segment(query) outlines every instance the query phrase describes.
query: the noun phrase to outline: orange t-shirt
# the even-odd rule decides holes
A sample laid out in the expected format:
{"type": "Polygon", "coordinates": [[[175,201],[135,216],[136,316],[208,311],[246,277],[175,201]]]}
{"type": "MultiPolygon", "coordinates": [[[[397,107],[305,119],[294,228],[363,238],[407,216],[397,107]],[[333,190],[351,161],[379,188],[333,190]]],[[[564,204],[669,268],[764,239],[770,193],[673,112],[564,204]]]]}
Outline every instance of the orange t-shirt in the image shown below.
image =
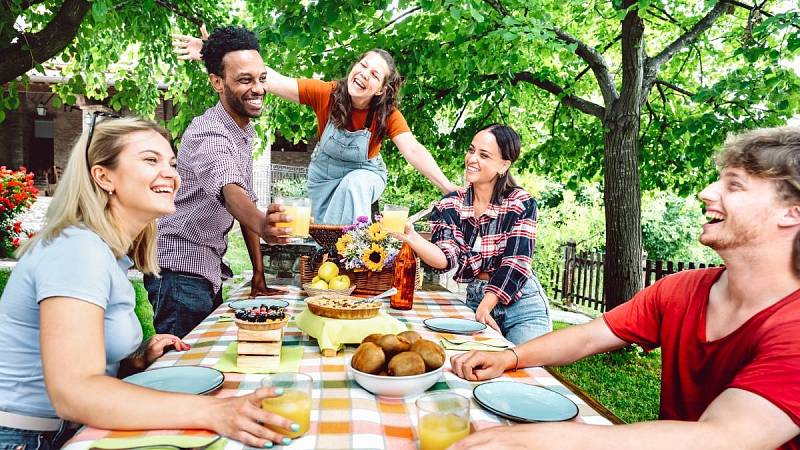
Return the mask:
{"type": "MultiPolygon", "coordinates": [[[[336,85],[336,81],[328,82],[312,79],[298,79],[299,103],[311,106],[316,113],[318,125],[318,139],[328,123],[332,91],[336,85]]],[[[400,134],[411,131],[405,119],[398,109],[394,109],[386,119],[386,134],[391,139],[400,134]]],[[[368,109],[357,109],[352,110],[350,121],[346,128],[349,132],[364,129],[368,113],[368,109]]],[[[380,151],[382,138],[375,135],[377,125],[374,117],[370,129],[372,136],[369,145],[368,158],[374,158],[380,151]]]]}

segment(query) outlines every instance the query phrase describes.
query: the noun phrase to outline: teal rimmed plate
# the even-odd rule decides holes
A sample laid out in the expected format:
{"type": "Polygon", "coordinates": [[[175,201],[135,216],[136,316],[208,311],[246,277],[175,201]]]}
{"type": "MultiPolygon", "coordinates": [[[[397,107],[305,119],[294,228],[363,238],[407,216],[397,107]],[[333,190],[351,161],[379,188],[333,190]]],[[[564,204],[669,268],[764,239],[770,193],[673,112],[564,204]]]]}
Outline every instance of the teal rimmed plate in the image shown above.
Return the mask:
{"type": "Polygon", "coordinates": [[[423,320],[423,324],[430,329],[435,331],[459,334],[473,334],[486,329],[486,325],[477,321],[457,318],[431,318],[423,320]]]}
{"type": "Polygon", "coordinates": [[[224,380],[223,373],[213,368],[201,366],[172,366],[142,372],[126,377],[123,381],[160,391],[193,394],[204,394],[212,392],[221,386],[224,380]]]}
{"type": "Polygon", "coordinates": [[[228,306],[232,309],[242,309],[256,307],[260,307],[262,304],[268,307],[273,306],[277,306],[282,308],[286,308],[289,306],[289,302],[283,300],[264,297],[255,297],[257,298],[237,300],[228,302],[228,306]]]}
{"type": "Polygon", "coordinates": [[[478,404],[490,411],[502,417],[518,422],[532,423],[537,422],[554,422],[570,420],[578,415],[578,406],[567,397],[543,387],[518,382],[496,381],[478,385],[473,390],[473,396],[478,404]]]}

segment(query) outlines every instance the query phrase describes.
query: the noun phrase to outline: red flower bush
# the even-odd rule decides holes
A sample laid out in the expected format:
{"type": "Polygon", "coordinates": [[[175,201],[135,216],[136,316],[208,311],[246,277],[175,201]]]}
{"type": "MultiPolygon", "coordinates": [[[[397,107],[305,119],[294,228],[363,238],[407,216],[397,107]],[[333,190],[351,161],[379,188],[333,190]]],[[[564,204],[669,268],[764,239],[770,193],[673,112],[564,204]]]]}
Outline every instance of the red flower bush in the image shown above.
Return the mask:
{"type": "Polygon", "coordinates": [[[23,230],[21,223],[17,217],[30,208],[37,199],[38,191],[34,186],[33,173],[22,167],[17,171],[12,171],[4,166],[0,166],[0,257],[10,257],[19,246],[21,236],[29,237],[33,234],[23,230]]]}

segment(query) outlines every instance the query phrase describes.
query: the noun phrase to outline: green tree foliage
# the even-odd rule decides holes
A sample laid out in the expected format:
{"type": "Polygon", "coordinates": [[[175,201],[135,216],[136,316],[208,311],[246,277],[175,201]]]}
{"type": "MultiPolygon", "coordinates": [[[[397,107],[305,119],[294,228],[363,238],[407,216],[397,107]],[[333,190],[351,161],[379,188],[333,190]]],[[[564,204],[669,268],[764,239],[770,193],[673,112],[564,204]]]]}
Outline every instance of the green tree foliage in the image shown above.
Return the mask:
{"type": "MultiPolygon", "coordinates": [[[[0,75],[29,55],[30,67],[44,62],[37,37],[60,34],[51,25],[64,18],[62,11],[85,13],[65,50],[58,52],[70,81],[56,88],[61,100],[71,104],[78,93],[102,99],[110,72],[117,90],[109,104],[151,116],[157,102],[159,82],[170,86],[165,95],[174,100],[180,114],[167,125],[179,135],[192,118],[215,100],[198,63],[178,63],[170,52],[169,33],[195,33],[199,22],[215,25],[237,23],[258,27],[267,63],[286,75],[335,79],[344,75],[359,54],[377,46],[391,51],[406,79],[401,108],[418,139],[430,149],[449,177],[459,179],[463,171],[463,153],[476,130],[490,122],[505,122],[517,128],[524,138],[525,152],[517,168],[542,172],[574,189],[584,182],[602,182],[605,200],[610,279],[617,284],[614,295],[626,296],[641,283],[635,271],[640,253],[640,189],[674,189],[685,195],[715,176],[711,157],[728,133],[755,127],[781,124],[797,111],[800,82],[790,66],[800,47],[798,11],[783,1],[711,0],[684,2],[661,0],[544,0],[532,4],[527,0],[379,0],[370,2],[343,0],[153,0],[113,2],[109,0],[8,0],[0,18],[0,75]]],[[[265,118],[258,124],[261,134],[277,131],[295,141],[313,136],[316,126],[309,109],[270,97],[265,118]]],[[[422,206],[438,196],[432,186],[406,165],[390,144],[384,154],[391,173],[387,198],[422,206]]],[[[17,108],[18,85],[12,81],[2,93],[0,110],[17,108]]]]}

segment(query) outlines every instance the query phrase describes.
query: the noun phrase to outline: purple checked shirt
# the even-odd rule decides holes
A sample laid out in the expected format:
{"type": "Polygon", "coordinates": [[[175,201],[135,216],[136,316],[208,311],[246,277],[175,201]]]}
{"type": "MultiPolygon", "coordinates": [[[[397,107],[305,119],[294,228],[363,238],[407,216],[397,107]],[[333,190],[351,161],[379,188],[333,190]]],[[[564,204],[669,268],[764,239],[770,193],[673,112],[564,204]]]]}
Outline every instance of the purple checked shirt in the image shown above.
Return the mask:
{"type": "Polygon", "coordinates": [[[226,184],[237,184],[246,191],[253,202],[258,200],[253,188],[253,176],[252,149],[254,130],[250,123],[242,130],[219,102],[218,104],[194,119],[183,135],[177,158],[177,170],[183,181],[175,199],[176,213],[158,220],[158,259],[161,267],[169,270],[194,274],[203,277],[212,283],[216,292],[220,289],[223,277],[222,258],[227,249],[227,235],[233,224],[234,218],[225,207],[222,189],[226,184]]]}

